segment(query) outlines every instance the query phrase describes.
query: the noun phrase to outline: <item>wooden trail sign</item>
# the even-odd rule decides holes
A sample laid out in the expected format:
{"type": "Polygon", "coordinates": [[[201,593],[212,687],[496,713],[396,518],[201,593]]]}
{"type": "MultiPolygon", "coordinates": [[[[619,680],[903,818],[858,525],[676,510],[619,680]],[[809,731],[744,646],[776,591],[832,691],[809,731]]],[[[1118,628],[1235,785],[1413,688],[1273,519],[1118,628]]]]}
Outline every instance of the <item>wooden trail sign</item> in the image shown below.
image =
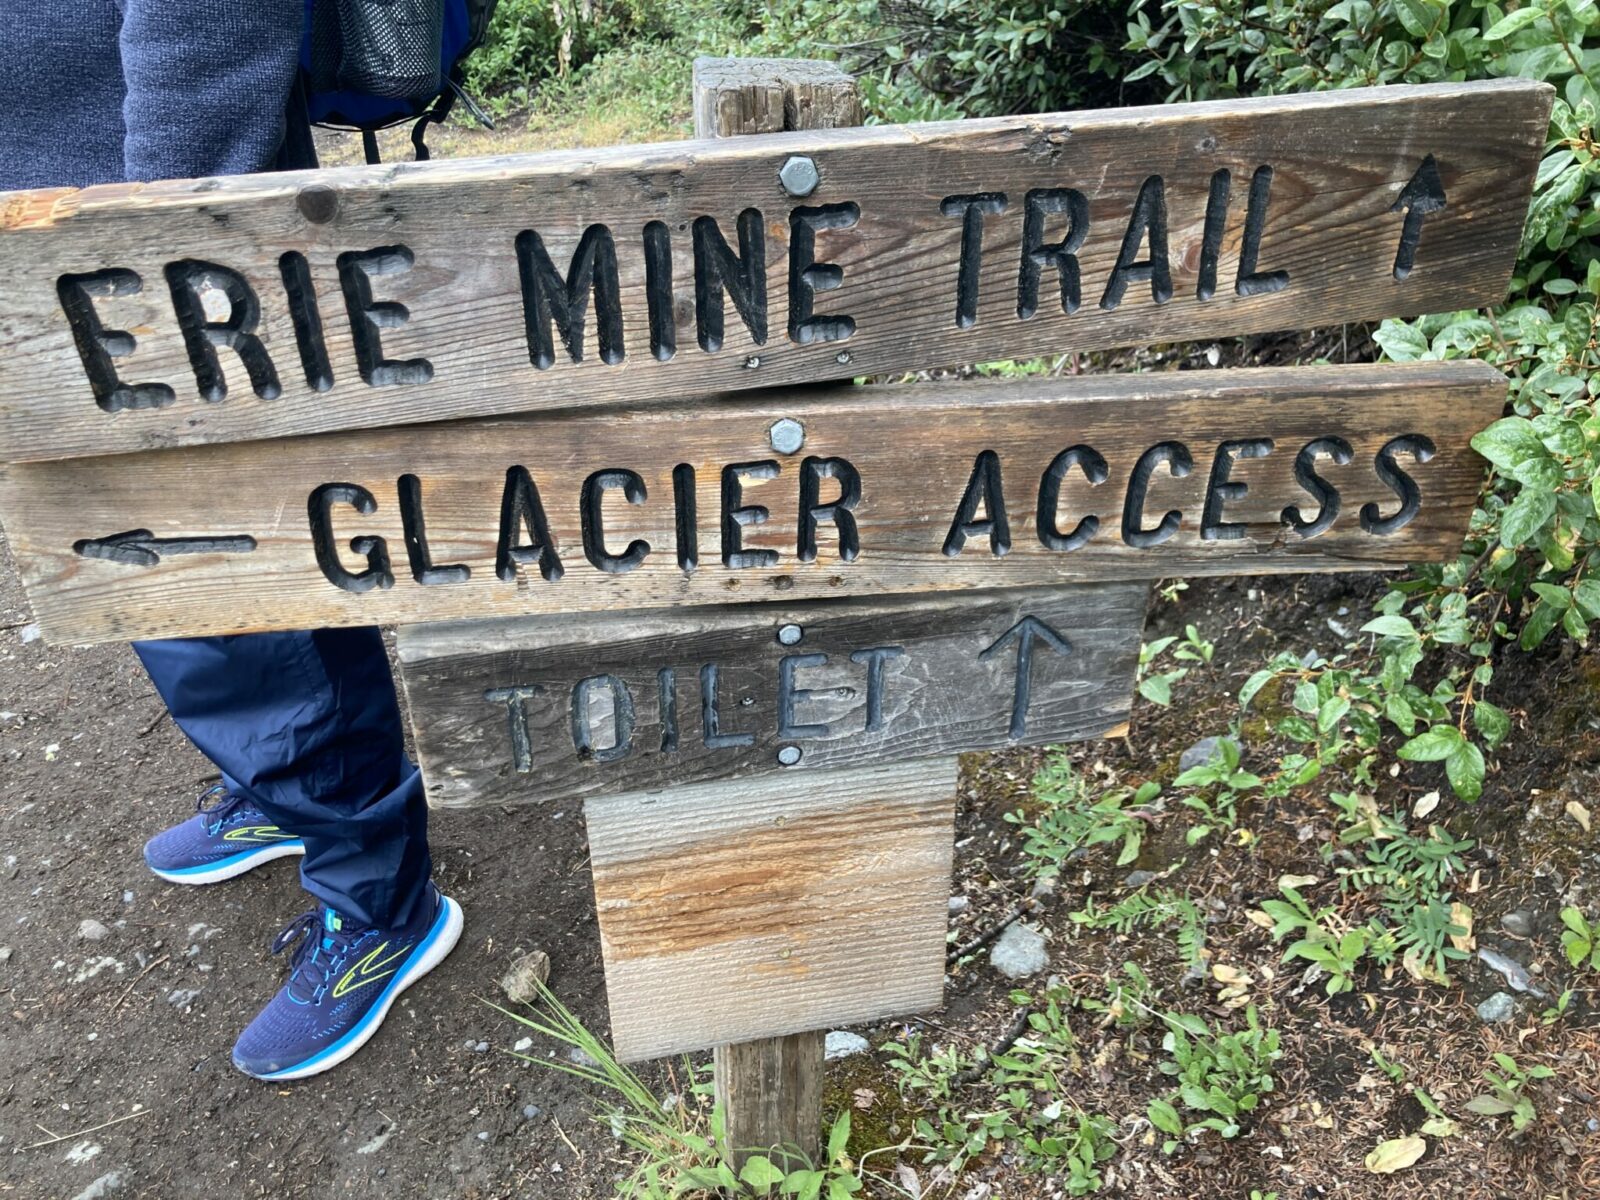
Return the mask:
{"type": "Polygon", "coordinates": [[[783,393],[726,401],[558,416],[553,414],[0,468],[0,505],[36,615],[52,641],[90,641],[323,626],[987,588],[1164,576],[1394,567],[1456,553],[1483,471],[1467,440],[1502,410],[1504,379],[1482,363],[1426,364],[1205,372],[783,393]]]}
{"type": "Polygon", "coordinates": [[[398,638],[402,671],[430,802],[439,807],[545,801],[779,773],[841,768],[1022,743],[1044,744],[1104,735],[1127,719],[1148,591],[1143,583],[1122,583],[941,597],[750,606],[402,627],[398,638]]]}
{"type": "Polygon", "coordinates": [[[445,417],[663,399],[957,363],[1451,310],[1500,301],[1512,269],[1552,99],[1549,85],[1514,79],[906,126],[810,131],[717,141],[16,194],[0,199],[0,326],[0,445],[7,460],[49,459],[439,420],[445,417]]]}
{"type": "Polygon", "coordinates": [[[811,774],[802,784],[787,776],[592,799],[585,806],[614,1047],[620,1061],[627,1062],[937,1008],[942,999],[954,833],[955,759],[946,757],[811,774]]]}

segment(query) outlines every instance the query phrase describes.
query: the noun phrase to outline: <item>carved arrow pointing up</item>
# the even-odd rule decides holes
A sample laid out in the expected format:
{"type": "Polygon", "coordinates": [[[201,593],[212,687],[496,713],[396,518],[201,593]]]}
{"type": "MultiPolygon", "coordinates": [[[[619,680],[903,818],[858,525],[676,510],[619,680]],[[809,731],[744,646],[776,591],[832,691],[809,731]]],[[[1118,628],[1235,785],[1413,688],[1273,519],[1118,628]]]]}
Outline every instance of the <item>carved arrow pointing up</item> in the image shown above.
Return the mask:
{"type": "Polygon", "coordinates": [[[1031,674],[1034,642],[1037,638],[1065,657],[1072,652],[1071,644],[1063,635],[1041,620],[1031,615],[1026,615],[979,654],[980,661],[989,660],[1013,640],[1017,642],[1017,657],[1013,705],[1011,715],[1009,735],[1012,740],[1019,740],[1025,735],[1027,713],[1031,697],[1031,674]]]}
{"type": "Polygon", "coordinates": [[[1393,269],[1394,279],[1404,280],[1412,270],[1423,223],[1427,214],[1442,211],[1446,206],[1446,196],[1434,157],[1430,154],[1424,159],[1389,211],[1406,211],[1393,269]]]}
{"type": "Polygon", "coordinates": [[[83,539],[74,543],[73,550],[82,557],[107,560],[127,565],[148,567],[158,565],[163,555],[214,553],[251,553],[257,548],[256,538],[246,535],[236,535],[215,537],[155,538],[149,529],[134,529],[98,539],[83,539]]]}

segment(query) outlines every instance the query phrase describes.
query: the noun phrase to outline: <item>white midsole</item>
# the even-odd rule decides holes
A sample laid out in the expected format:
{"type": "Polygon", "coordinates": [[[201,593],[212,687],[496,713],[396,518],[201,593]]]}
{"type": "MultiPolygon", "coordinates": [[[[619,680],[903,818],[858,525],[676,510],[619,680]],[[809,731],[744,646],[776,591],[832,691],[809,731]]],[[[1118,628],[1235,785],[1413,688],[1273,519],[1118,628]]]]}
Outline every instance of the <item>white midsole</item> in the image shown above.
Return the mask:
{"type": "Polygon", "coordinates": [[[152,872],[165,881],[182,884],[205,884],[219,882],[239,876],[269,861],[284,857],[305,855],[305,848],[302,842],[286,842],[262,847],[247,858],[234,860],[207,871],[184,873],[176,873],[150,867],[152,872]]]}
{"type": "Polygon", "coordinates": [[[394,1002],[407,988],[438,965],[456,945],[463,928],[463,915],[460,906],[449,897],[441,896],[440,900],[447,912],[445,925],[423,956],[404,970],[387,996],[366,1019],[366,1025],[360,1033],[336,1052],[309,1065],[286,1069],[257,1077],[264,1080],[277,1081],[292,1080],[318,1074],[338,1065],[358,1052],[381,1026],[394,1002]]]}

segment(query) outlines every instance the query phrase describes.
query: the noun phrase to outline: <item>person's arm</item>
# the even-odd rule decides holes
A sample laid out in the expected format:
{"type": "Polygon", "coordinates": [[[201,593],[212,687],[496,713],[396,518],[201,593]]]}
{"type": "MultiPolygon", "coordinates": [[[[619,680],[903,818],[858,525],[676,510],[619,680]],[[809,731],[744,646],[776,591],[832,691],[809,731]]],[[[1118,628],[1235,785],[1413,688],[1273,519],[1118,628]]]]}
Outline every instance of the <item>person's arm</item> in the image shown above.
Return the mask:
{"type": "Polygon", "coordinates": [[[124,0],[120,48],[127,90],[124,108],[126,178],[132,181],[247,173],[270,167],[283,135],[285,107],[297,67],[306,0],[124,0]]]}

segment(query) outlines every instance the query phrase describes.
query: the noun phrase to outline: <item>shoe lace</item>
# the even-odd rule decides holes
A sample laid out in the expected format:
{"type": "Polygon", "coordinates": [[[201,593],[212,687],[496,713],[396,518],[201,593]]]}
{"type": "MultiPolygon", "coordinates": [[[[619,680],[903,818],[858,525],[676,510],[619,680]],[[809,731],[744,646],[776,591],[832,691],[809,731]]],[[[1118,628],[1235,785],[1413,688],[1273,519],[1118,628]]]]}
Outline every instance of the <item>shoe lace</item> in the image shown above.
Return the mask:
{"type": "Polygon", "coordinates": [[[228,816],[244,801],[245,797],[230,792],[225,786],[218,784],[208,789],[196,798],[196,811],[205,819],[208,833],[215,835],[228,816]]]}
{"type": "Polygon", "coordinates": [[[271,953],[280,955],[293,944],[294,948],[287,988],[293,998],[305,1003],[314,1002],[328,985],[332,974],[343,959],[348,948],[355,938],[348,934],[332,932],[326,930],[322,910],[314,909],[300,914],[287,923],[272,940],[271,953]]]}

